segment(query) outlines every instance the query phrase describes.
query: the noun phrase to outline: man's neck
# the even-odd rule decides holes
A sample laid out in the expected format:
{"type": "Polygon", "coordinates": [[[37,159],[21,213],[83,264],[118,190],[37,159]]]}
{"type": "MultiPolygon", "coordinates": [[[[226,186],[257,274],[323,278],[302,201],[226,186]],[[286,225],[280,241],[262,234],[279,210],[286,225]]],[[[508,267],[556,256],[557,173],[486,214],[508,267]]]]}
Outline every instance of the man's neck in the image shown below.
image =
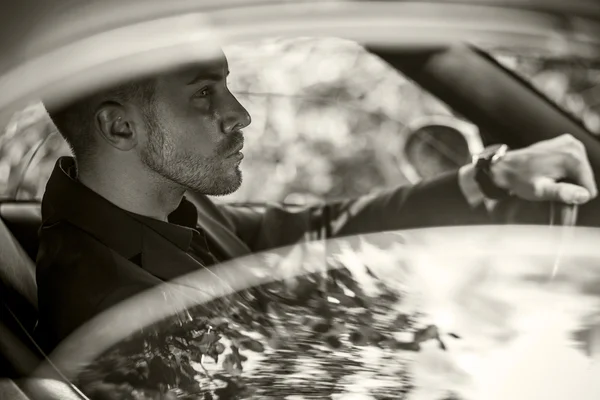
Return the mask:
{"type": "Polygon", "coordinates": [[[138,176],[133,168],[124,168],[116,172],[109,169],[103,169],[103,173],[98,173],[91,169],[83,167],[78,169],[77,180],[118,207],[130,212],[163,221],[167,221],[168,217],[181,203],[185,190],[170,182],[165,182],[158,178],[153,179],[149,176],[138,176]]]}

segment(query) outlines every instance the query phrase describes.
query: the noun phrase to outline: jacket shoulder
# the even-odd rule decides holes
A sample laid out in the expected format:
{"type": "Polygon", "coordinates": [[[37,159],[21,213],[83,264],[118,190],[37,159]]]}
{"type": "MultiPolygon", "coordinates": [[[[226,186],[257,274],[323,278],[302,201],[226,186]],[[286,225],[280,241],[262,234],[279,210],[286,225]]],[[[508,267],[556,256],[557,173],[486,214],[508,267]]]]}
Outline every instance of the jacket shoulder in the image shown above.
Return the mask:
{"type": "Polygon", "coordinates": [[[119,255],[86,232],[68,223],[62,222],[49,227],[43,227],[40,231],[40,245],[36,265],[36,277],[38,289],[40,324],[54,343],[60,341],[76,328],[103,310],[107,306],[102,302],[120,287],[138,283],[134,280],[128,279],[123,271],[137,266],[119,255]]]}
{"type": "Polygon", "coordinates": [[[38,254],[36,262],[36,272],[38,281],[44,278],[62,279],[83,278],[87,281],[93,278],[98,269],[102,269],[102,275],[108,278],[116,278],[112,275],[115,269],[111,267],[117,262],[111,249],[105,246],[88,233],[71,224],[65,222],[61,222],[50,226],[40,228],[40,241],[38,254]]]}

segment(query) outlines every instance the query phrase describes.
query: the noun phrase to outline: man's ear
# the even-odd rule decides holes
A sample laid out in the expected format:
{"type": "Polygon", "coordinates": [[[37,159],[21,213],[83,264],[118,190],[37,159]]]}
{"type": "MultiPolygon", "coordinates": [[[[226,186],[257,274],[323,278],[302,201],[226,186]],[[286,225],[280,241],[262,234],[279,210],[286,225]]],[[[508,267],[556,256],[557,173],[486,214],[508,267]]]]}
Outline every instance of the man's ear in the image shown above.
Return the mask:
{"type": "Polygon", "coordinates": [[[137,133],[135,130],[135,125],[129,114],[123,105],[113,102],[107,102],[100,105],[95,114],[95,126],[101,135],[103,139],[107,141],[110,145],[122,151],[128,151],[135,147],[137,143],[137,133]]]}

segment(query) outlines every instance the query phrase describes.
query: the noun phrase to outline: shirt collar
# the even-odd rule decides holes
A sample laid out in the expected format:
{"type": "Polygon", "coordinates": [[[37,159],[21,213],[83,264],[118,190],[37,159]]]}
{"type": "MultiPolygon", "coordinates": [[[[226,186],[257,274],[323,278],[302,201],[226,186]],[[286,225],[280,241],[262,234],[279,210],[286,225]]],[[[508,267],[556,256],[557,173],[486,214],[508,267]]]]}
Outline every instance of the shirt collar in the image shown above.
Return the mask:
{"type": "MultiPolygon", "coordinates": [[[[195,214],[195,210],[188,212],[184,221],[175,222],[172,213],[168,218],[168,222],[158,220],[145,216],[129,212],[127,213],[138,221],[173,243],[179,248],[184,251],[188,251],[191,244],[194,232],[194,226],[189,224],[189,219],[192,213],[195,214]]],[[[174,213],[185,207],[189,203],[184,199],[178,209],[174,213]]]]}
{"type": "Polygon", "coordinates": [[[195,206],[184,198],[179,206],[168,218],[170,223],[160,221],[123,210],[76,180],[76,169],[75,160],[71,157],[61,157],[57,162],[48,182],[42,203],[43,228],[59,222],[67,221],[85,231],[109,247],[129,259],[143,251],[143,233],[145,229],[151,229],[174,244],[183,251],[187,251],[191,243],[198,216],[195,206]]]}

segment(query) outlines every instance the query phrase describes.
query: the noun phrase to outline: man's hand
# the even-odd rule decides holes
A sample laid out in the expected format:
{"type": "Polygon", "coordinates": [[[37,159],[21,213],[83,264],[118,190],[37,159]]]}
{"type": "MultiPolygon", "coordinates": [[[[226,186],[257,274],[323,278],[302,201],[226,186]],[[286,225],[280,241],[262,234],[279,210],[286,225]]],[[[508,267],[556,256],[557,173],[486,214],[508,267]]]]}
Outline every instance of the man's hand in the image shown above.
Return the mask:
{"type": "Polygon", "coordinates": [[[509,191],[514,195],[523,199],[534,201],[558,201],[571,204],[582,204],[597,196],[598,191],[594,178],[594,174],[588,159],[584,145],[568,133],[559,137],[537,143],[526,148],[510,151],[492,167],[492,176],[496,185],[509,191]],[[572,183],[559,182],[564,180],[572,183]]]}

